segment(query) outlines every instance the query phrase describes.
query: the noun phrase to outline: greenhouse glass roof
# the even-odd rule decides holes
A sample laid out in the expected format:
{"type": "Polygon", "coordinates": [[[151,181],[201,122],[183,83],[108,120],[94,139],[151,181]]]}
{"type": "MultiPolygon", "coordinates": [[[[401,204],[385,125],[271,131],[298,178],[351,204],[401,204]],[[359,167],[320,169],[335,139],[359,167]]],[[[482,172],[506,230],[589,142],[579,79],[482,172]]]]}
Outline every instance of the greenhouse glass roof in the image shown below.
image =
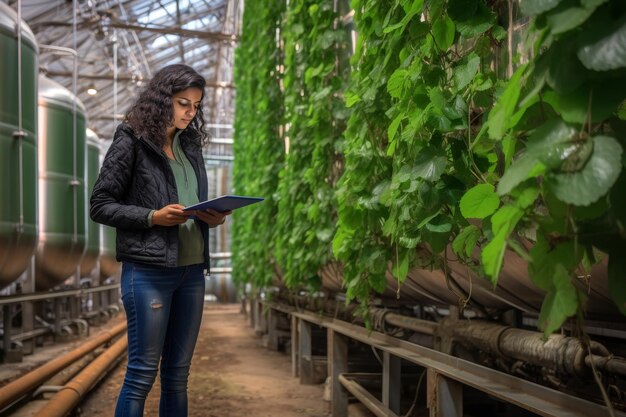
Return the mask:
{"type": "Polygon", "coordinates": [[[207,122],[215,126],[231,127],[234,115],[234,89],[232,85],[234,50],[239,39],[243,0],[78,0],[9,0],[10,6],[17,10],[21,6],[22,17],[35,33],[40,47],[39,70],[77,94],[87,109],[89,125],[103,140],[109,138],[141,86],[160,68],[169,64],[184,63],[193,67],[207,79],[205,105],[207,122]],[[78,57],[76,87],[73,81],[74,58],[58,47],[76,49],[78,57]],[[92,96],[86,93],[91,87],[98,92],[92,96]]]}

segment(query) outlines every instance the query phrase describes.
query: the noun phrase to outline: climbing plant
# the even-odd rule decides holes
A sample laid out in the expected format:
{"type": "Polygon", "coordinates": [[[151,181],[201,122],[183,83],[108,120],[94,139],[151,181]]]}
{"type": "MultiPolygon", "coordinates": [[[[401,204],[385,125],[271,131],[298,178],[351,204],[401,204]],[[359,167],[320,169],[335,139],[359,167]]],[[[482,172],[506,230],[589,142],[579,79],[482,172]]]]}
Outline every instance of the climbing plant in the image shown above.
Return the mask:
{"type": "MultiPolygon", "coordinates": [[[[276,273],[283,274],[290,287],[310,283],[321,265],[331,260],[328,244],[342,265],[347,296],[366,305],[374,295],[389,288],[389,276],[401,284],[413,268],[438,269],[449,279],[452,260],[497,286],[507,256],[525,260],[531,280],[546,293],[538,323],[547,334],[560,327],[569,316],[583,317],[586,294],[594,283],[593,265],[608,269],[610,292],[619,309],[626,314],[626,178],[624,149],[626,138],[626,3],[615,0],[352,0],[353,19],[358,37],[350,64],[349,84],[344,88],[344,36],[330,1],[293,1],[283,15],[282,2],[247,2],[243,35],[236,62],[237,100],[235,186],[239,193],[269,197],[255,212],[235,213],[234,245],[236,274],[261,286],[276,273]],[[284,97],[279,91],[280,68],[284,68],[284,97]]],[[[463,303],[472,302],[470,294],[460,294],[463,303]]]]}
{"type": "Polygon", "coordinates": [[[481,200],[499,200],[499,204],[480,212],[464,212],[465,217],[482,218],[490,227],[483,228],[480,239],[485,239],[480,260],[485,274],[495,285],[502,267],[503,253],[508,246],[529,262],[528,274],[535,284],[546,292],[538,324],[548,333],[560,327],[567,317],[582,311],[586,292],[593,283],[592,266],[608,255],[609,288],[619,309],[626,314],[625,227],[626,206],[620,204],[626,179],[623,148],[626,143],[624,108],[626,92],[626,4],[620,1],[566,0],[549,2],[526,0],[521,3],[521,13],[533,17],[528,33],[529,63],[519,66],[509,81],[503,85],[498,99],[481,131],[471,143],[471,150],[493,159],[484,183],[469,190],[461,201],[461,208],[476,206],[478,187],[483,187],[481,200]],[[535,243],[528,251],[519,236],[530,236],[535,243]],[[490,148],[503,149],[497,156],[490,148]]]}
{"type": "MultiPolygon", "coordinates": [[[[548,334],[582,309],[586,282],[579,282],[602,257],[595,248],[609,254],[609,282],[613,289],[625,288],[623,256],[613,256],[625,252],[624,209],[618,209],[624,183],[623,164],[626,46],[626,18],[622,1],[524,0],[520,11],[531,18],[528,30],[515,30],[512,19],[501,21],[500,2],[453,0],[405,0],[385,2],[361,0],[352,1],[359,38],[346,104],[353,109],[346,134],[345,171],[338,190],[339,224],[333,243],[335,255],[346,264],[344,277],[349,296],[367,303],[372,293],[385,289],[387,266],[400,283],[414,267],[449,270],[447,248],[450,244],[458,259],[496,285],[506,251],[512,250],[527,261],[530,278],[547,293],[538,323],[548,334]],[[510,47],[512,37],[522,31],[527,45],[518,53],[510,47]],[[502,65],[500,53],[508,43],[508,65],[502,65]]],[[[626,292],[612,292],[623,312],[626,292]]],[[[517,15],[517,3],[509,2],[506,11],[517,15]]]]}
{"type": "Polygon", "coordinates": [[[278,193],[279,207],[276,225],[276,256],[286,284],[291,287],[308,286],[313,288],[319,287],[318,270],[330,260],[332,255],[330,242],[335,232],[336,216],[336,203],[334,187],[339,175],[340,152],[347,113],[343,100],[343,91],[349,68],[346,62],[348,35],[339,21],[340,11],[333,0],[309,0],[289,3],[281,29],[284,43],[284,111],[285,139],[287,152],[284,165],[280,175],[278,193]]]}
{"type": "Polygon", "coordinates": [[[481,170],[471,158],[467,140],[475,134],[476,122],[469,119],[469,108],[474,96],[480,94],[484,108],[492,106],[495,76],[488,63],[492,59],[491,46],[500,44],[506,32],[497,25],[495,14],[481,2],[474,2],[467,8],[454,2],[432,1],[427,4],[414,0],[382,2],[370,1],[353,2],[359,39],[353,59],[353,72],[345,103],[353,109],[346,136],[346,166],[338,191],[340,206],[340,223],[333,243],[335,255],[346,264],[344,277],[349,296],[366,302],[374,290],[380,292],[387,286],[386,275],[390,262],[396,279],[402,283],[411,267],[443,268],[442,253],[453,235],[465,221],[458,210],[458,202],[464,191],[479,179],[481,170]]]}
{"type": "Polygon", "coordinates": [[[278,175],[283,163],[283,143],[279,133],[279,128],[282,121],[282,95],[279,84],[281,75],[277,69],[282,61],[277,34],[284,8],[284,2],[247,2],[244,13],[241,43],[236,52],[235,67],[235,84],[237,88],[234,146],[235,157],[233,187],[236,194],[265,197],[263,202],[233,213],[232,245],[233,257],[233,278],[240,282],[249,282],[258,287],[269,285],[274,277],[275,223],[278,207],[275,195],[278,184],[278,175]]]}

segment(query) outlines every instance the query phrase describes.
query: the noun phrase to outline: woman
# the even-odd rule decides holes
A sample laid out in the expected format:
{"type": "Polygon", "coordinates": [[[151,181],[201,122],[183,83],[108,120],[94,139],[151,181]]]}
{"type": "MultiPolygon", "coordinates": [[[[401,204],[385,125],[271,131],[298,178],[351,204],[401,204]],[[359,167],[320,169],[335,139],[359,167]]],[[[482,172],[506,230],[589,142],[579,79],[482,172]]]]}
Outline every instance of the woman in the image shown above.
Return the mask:
{"type": "Polygon", "coordinates": [[[125,379],[118,399],[115,417],[142,416],[145,401],[161,365],[161,395],[159,413],[160,417],[187,416],[187,382],[190,364],[201,321],[204,297],[204,269],[209,267],[208,228],[222,224],[230,212],[222,213],[211,210],[185,212],[182,208],[207,199],[207,180],[201,147],[206,140],[202,107],[205,79],[187,65],[170,65],[158,72],[128,111],[124,123],[119,125],[93,190],[90,212],[93,221],[117,228],[117,259],[123,262],[121,279],[122,297],[128,324],[128,364],[125,379]]]}

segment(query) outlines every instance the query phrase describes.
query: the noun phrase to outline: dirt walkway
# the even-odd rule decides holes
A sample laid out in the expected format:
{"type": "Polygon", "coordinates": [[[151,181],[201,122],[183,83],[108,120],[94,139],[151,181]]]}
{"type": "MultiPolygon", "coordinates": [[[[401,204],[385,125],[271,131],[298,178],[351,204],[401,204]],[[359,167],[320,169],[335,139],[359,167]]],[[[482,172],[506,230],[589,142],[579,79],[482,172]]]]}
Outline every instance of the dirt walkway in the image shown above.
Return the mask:
{"type": "MultiPolygon", "coordinates": [[[[189,386],[189,417],[328,417],[328,403],[323,400],[323,385],[310,386],[300,385],[298,379],[291,376],[291,359],[281,353],[269,351],[261,346],[261,339],[256,338],[245,317],[239,313],[239,305],[206,305],[204,313],[203,322],[192,365],[189,386]]],[[[125,370],[124,360],[85,402],[81,408],[81,415],[93,417],[112,417],[117,397],[125,370]]],[[[158,417],[158,381],[147,399],[144,416],[158,417]]]]}

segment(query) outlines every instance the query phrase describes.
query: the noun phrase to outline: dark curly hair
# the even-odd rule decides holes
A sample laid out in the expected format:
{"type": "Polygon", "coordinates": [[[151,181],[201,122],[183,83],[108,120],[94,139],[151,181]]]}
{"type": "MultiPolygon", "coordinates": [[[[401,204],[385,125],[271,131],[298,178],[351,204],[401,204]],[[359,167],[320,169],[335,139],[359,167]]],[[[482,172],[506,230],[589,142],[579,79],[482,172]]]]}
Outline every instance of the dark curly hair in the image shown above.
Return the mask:
{"type": "MultiPolygon", "coordinates": [[[[156,144],[161,149],[165,142],[166,128],[170,126],[173,119],[172,106],[172,95],[189,88],[199,88],[202,92],[202,98],[204,98],[205,79],[189,66],[181,64],[167,66],[158,71],[144,89],[126,114],[124,122],[130,126],[136,135],[142,136],[156,144]]],[[[194,139],[200,147],[208,142],[208,136],[204,129],[205,124],[202,103],[200,103],[194,118],[185,130],[188,137],[194,139]]]]}

